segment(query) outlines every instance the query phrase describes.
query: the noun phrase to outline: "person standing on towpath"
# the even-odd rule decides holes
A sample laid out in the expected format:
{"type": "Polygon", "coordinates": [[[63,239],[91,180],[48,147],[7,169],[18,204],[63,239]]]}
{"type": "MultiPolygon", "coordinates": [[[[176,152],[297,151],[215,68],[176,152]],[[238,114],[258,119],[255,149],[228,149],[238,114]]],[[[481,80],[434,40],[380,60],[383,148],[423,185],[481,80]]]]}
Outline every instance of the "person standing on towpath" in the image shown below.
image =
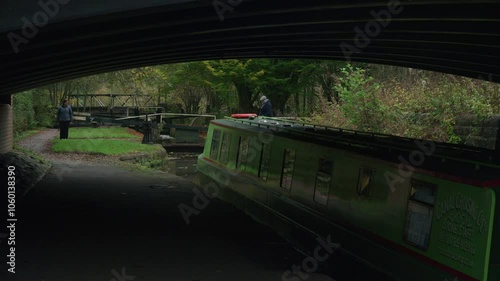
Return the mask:
{"type": "Polygon", "coordinates": [[[68,100],[64,99],[62,105],[58,107],[57,116],[57,121],[59,122],[60,134],[60,138],[61,140],[66,139],[68,139],[69,129],[70,122],[71,122],[73,118],[73,114],[72,109],[68,104],[68,100]]]}

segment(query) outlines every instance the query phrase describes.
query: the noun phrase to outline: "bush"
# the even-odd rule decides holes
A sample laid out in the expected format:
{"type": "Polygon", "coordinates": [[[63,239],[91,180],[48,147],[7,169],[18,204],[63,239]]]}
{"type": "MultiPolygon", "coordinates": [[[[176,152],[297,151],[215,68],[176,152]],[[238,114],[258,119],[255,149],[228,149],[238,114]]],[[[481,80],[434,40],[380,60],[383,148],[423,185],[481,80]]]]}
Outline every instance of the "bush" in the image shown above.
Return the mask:
{"type": "Polygon", "coordinates": [[[48,91],[38,90],[33,90],[33,108],[37,122],[36,127],[53,127],[55,123],[56,119],[56,108],[52,105],[50,97],[48,91]]]}
{"type": "Polygon", "coordinates": [[[340,107],[337,103],[333,102],[328,102],[324,96],[318,96],[319,101],[315,111],[310,118],[306,118],[302,121],[314,124],[318,124],[327,126],[350,129],[355,129],[355,128],[344,115],[340,107]]]}
{"type": "Polygon", "coordinates": [[[30,91],[22,92],[14,95],[13,99],[14,117],[14,133],[16,136],[26,131],[39,127],[54,127],[56,111],[51,104],[47,91],[39,90],[32,90],[30,91]]]}
{"type": "Polygon", "coordinates": [[[380,85],[373,82],[373,77],[366,75],[366,69],[356,68],[349,65],[341,70],[343,76],[339,77],[339,83],[333,87],[338,92],[340,100],[340,108],[344,115],[354,127],[360,130],[374,132],[384,132],[387,108],[382,103],[380,99],[380,85]]]}
{"type": "Polygon", "coordinates": [[[367,69],[349,66],[342,69],[333,88],[339,95],[339,103],[329,103],[322,96],[318,95],[318,105],[310,121],[319,124],[388,134],[444,142],[459,143],[463,142],[454,132],[456,118],[463,114],[477,116],[480,120],[488,119],[491,115],[500,113],[500,87],[492,83],[463,77],[412,69],[374,65],[367,69]],[[375,84],[374,79],[380,82],[375,84]]]}
{"type": "Polygon", "coordinates": [[[17,135],[25,131],[29,130],[33,128],[37,125],[33,108],[33,96],[31,91],[27,91],[19,94],[15,94],[13,98],[14,122],[14,134],[17,135]]]}

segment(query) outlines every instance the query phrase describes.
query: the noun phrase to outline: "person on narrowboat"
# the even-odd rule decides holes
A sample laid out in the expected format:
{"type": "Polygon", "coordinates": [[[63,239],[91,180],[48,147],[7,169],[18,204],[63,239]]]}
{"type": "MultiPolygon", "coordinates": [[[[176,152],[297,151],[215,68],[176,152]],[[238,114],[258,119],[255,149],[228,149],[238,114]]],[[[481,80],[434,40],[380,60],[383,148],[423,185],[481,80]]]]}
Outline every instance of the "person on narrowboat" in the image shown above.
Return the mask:
{"type": "Polygon", "coordinates": [[[260,110],[259,116],[273,117],[273,113],[271,101],[265,96],[262,96],[260,99],[262,106],[260,110]]]}

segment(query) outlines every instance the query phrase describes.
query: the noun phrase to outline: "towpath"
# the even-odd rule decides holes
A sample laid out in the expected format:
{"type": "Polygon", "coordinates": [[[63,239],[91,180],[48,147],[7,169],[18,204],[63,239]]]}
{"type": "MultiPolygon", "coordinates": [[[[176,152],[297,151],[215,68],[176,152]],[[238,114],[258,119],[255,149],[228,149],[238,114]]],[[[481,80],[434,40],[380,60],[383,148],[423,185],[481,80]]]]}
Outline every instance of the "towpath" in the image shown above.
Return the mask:
{"type": "MultiPolygon", "coordinates": [[[[21,141],[19,145],[39,152],[52,162],[53,166],[41,181],[33,187],[16,206],[15,251],[15,275],[6,271],[6,243],[1,243],[2,249],[0,280],[77,281],[120,281],[124,280],[147,281],[267,281],[281,281],[284,272],[292,269],[293,264],[301,264],[305,257],[298,253],[287,243],[267,228],[257,223],[232,206],[217,199],[211,199],[208,206],[198,214],[190,217],[190,224],[186,223],[179,210],[179,204],[193,205],[193,189],[197,187],[188,180],[160,172],[134,172],[115,165],[102,157],[69,154],[61,155],[50,152],[50,142],[57,134],[57,130],[46,130],[21,141]]],[[[309,274],[308,280],[334,280],[322,274],[309,274]]]]}

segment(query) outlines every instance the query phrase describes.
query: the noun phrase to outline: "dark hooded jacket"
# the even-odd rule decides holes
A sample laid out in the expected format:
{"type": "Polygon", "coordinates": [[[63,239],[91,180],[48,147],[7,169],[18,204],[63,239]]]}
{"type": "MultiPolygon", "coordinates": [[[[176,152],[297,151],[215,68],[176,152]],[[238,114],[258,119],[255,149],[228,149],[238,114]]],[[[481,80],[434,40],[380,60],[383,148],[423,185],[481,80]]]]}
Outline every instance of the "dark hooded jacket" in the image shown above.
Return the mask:
{"type": "Polygon", "coordinates": [[[269,99],[265,99],[262,106],[260,111],[259,116],[262,116],[273,117],[272,105],[270,100],[269,99]]]}

